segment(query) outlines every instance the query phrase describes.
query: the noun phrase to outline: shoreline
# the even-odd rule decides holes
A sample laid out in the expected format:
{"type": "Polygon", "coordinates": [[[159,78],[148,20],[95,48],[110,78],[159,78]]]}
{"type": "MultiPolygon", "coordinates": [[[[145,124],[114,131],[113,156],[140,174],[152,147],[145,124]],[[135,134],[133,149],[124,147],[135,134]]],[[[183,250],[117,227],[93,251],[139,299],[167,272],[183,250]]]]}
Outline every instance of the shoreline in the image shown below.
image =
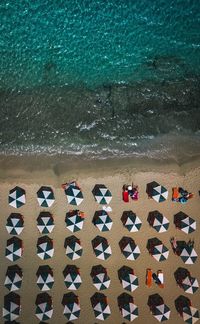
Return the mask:
{"type": "Polygon", "coordinates": [[[188,173],[200,167],[200,156],[189,158],[181,164],[173,159],[165,160],[161,160],[146,158],[113,158],[98,160],[92,160],[85,159],[83,156],[79,157],[62,155],[50,156],[44,155],[30,156],[26,155],[22,156],[10,156],[0,155],[0,178],[1,182],[15,182],[19,180],[25,183],[44,183],[46,178],[50,179],[50,184],[61,186],[62,179],[76,178],[103,176],[122,174],[152,173],[160,173],[164,174],[169,173],[175,174],[183,176],[188,173]]]}

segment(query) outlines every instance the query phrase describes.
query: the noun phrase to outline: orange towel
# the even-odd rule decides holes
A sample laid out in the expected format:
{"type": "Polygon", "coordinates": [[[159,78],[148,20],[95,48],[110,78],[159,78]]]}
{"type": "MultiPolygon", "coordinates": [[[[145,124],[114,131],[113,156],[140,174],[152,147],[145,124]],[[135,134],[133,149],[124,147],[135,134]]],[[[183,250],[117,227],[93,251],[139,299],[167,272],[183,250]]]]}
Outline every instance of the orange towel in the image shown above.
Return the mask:
{"type": "Polygon", "coordinates": [[[152,283],[152,270],[151,269],[147,269],[146,276],[146,285],[149,287],[151,287],[152,283]]]}
{"type": "Polygon", "coordinates": [[[172,190],[172,198],[174,199],[178,199],[179,198],[179,194],[178,187],[173,187],[172,190]]]}

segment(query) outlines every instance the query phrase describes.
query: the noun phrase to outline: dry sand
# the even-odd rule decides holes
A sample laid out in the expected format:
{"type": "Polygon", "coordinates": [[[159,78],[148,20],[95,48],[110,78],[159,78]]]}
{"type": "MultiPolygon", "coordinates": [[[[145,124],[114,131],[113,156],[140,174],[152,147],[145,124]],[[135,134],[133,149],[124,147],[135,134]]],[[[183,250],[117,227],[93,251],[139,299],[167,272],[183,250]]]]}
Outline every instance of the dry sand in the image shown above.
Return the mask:
{"type": "Polygon", "coordinates": [[[115,162],[106,168],[105,163],[94,167],[91,162],[88,168],[77,168],[73,167],[57,172],[50,170],[35,170],[31,168],[13,167],[1,169],[0,203],[1,209],[0,225],[1,231],[0,258],[1,265],[0,270],[0,282],[2,288],[0,292],[0,305],[3,306],[3,296],[9,292],[3,285],[7,267],[13,263],[5,258],[5,252],[6,240],[10,237],[5,228],[6,220],[10,213],[17,211],[24,215],[25,227],[20,237],[24,243],[24,253],[17,263],[23,270],[23,281],[21,289],[17,292],[21,297],[22,310],[18,321],[23,324],[31,324],[39,322],[34,314],[36,296],[40,291],[36,284],[36,272],[39,265],[49,264],[53,268],[55,281],[52,290],[48,292],[53,298],[54,313],[52,319],[47,323],[61,324],[67,323],[67,319],[63,315],[62,297],[64,293],[68,292],[64,284],[62,271],[68,263],[79,266],[83,283],[75,293],[80,297],[81,311],[80,318],[73,323],[87,324],[102,323],[101,321],[96,320],[90,303],[90,297],[97,291],[91,282],[90,272],[93,265],[101,264],[106,267],[111,280],[110,288],[102,292],[107,295],[112,313],[105,323],[119,324],[128,322],[122,318],[117,305],[117,296],[124,292],[118,279],[117,270],[124,265],[132,267],[139,278],[139,288],[132,293],[135,302],[139,309],[139,317],[133,323],[137,324],[152,323],[159,323],[151,314],[147,305],[148,295],[155,293],[159,293],[171,310],[170,324],[178,324],[184,322],[175,310],[174,303],[175,298],[182,294],[190,298],[194,307],[200,308],[200,288],[194,295],[186,294],[176,284],[173,273],[179,266],[188,268],[193,276],[197,277],[200,283],[200,215],[200,198],[198,194],[200,187],[200,168],[194,167],[180,168],[176,166],[154,167],[145,171],[143,167],[132,168],[122,162],[116,167],[115,162]],[[64,241],[66,237],[73,234],[65,228],[65,214],[70,208],[60,184],[75,178],[79,182],[84,194],[84,201],[78,208],[86,213],[86,218],[83,229],[75,234],[81,241],[84,250],[83,257],[73,262],[65,256],[64,241]],[[55,253],[53,258],[45,261],[41,260],[36,254],[36,240],[41,236],[36,227],[36,219],[41,210],[48,210],[53,213],[55,221],[55,228],[49,236],[54,240],[55,253]],[[113,198],[110,204],[113,210],[110,214],[113,221],[113,226],[110,232],[101,232],[91,223],[95,211],[102,208],[95,201],[91,191],[96,183],[103,183],[111,190],[113,198]],[[195,248],[199,257],[194,265],[185,265],[181,259],[173,254],[169,241],[171,236],[184,240],[195,239],[195,248]],[[158,262],[151,257],[146,249],[147,239],[156,236],[170,249],[169,259],[163,262],[158,262]],[[173,223],[173,215],[181,210],[192,217],[197,221],[197,232],[188,235],[176,229],[173,223]],[[91,240],[97,235],[101,235],[107,238],[112,248],[112,255],[107,261],[102,261],[96,258],[91,245],[91,240]],[[135,261],[129,261],[121,254],[118,243],[123,236],[131,236],[139,246],[141,251],[140,257],[135,261]],[[168,188],[170,196],[167,201],[159,204],[147,197],[146,192],[146,184],[152,180],[156,181],[168,188]],[[150,228],[146,220],[149,212],[156,209],[165,215],[170,221],[169,231],[161,234],[150,228]],[[54,191],[56,200],[51,209],[40,208],[36,199],[36,193],[41,185],[51,185],[54,191]],[[136,233],[130,233],[123,226],[120,219],[123,211],[131,209],[139,216],[143,223],[140,231],[136,233]],[[17,210],[8,205],[8,193],[16,184],[26,189],[27,199],[26,205],[17,210]],[[139,185],[140,198],[138,202],[124,203],[121,198],[121,189],[123,184],[133,182],[139,185]],[[145,274],[148,267],[155,271],[162,269],[164,273],[165,283],[165,289],[160,289],[155,284],[150,288],[145,287],[145,274]],[[185,205],[171,202],[171,188],[177,185],[195,193],[195,197],[185,205]]]}

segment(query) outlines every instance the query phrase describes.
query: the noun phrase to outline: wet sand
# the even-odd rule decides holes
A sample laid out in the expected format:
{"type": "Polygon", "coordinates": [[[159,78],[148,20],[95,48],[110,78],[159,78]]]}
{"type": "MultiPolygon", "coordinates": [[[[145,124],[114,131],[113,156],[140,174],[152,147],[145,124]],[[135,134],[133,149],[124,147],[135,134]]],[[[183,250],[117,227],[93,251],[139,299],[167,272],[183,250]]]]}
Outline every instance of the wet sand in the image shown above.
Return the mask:
{"type": "Polygon", "coordinates": [[[198,162],[187,164],[180,166],[173,163],[164,166],[153,164],[147,166],[121,160],[119,164],[115,161],[107,162],[77,162],[59,165],[54,162],[53,167],[48,167],[41,161],[36,169],[38,158],[34,164],[24,162],[1,159],[0,163],[1,167],[0,176],[1,181],[0,194],[1,215],[0,220],[1,235],[0,256],[0,280],[2,288],[0,294],[0,304],[3,305],[3,297],[10,292],[3,285],[7,266],[14,264],[5,258],[5,252],[6,240],[11,237],[7,232],[5,226],[7,218],[11,212],[20,212],[24,217],[24,229],[20,236],[24,243],[24,255],[16,262],[23,270],[23,281],[21,289],[17,292],[21,297],[22,310],[18,321],[23,324],[39,323],[34,314],[36,296],[40,291],[36,284],[36,273],[38,266],[48,264],[53,268],[55,282],[53,288],[48,293],[52,296],[54,309],[53,318],[46,323],[61,324],[67,323],[67,319],[63,315],[63,308],[61,301],[64,293],[69,292],[64,284],[64,278],[62,272],[67,264],[74,264],[79,267],[82,279],[82,285],[75,293],[80,297],[81,313],[80,318],[73,323],[86,324],[103,323],[95,319],[89,298],[96,292],[90,276],[90,272],[93,265],[101,264],[106,267],[111,280],[109,289],[102,291],[108,298],[112,314],[105,322],[112,324],[130,323],[122,318],[117,305],[117,296],[124,292],[118,278],[117,270],[124,265],[132,267],[139,279],[139,287],[131,294],[134,298],[135,303],[139,308],[139,316],[133,323],[143,324],[147,323],[159,323],[151,314],[147,305],[148,296],[154,293],[159,293],[171,310],[170,324],[183,323],[174,306],[174,300],[180,295],[185,295],[191,299],[193,306],[200,309],[200,289],[193,295],[187,294],[177,286],[173,274],[178,267],[185,267],[200,281],[200,242],[199,233],[200,223],[199,216],[200,198],[198,194],[200,177],[200,170],[197,166],[198,162]],[[73,234],[65,226],[65,215],[68,210],[73,209],[68,203],[60,184],[73,179],[77,180],[83,190],[84,201],[78,208],[86,214],[83,230],[74,233],[81,241],[84,250],[81,259],[72,261],[65,256],[64,242],[65,238],[73,234]],[[111,190],[113,198],[110,204],[113,210],[110,214],[113,221],[113,226],[110,232],[101,232],[91,223],[95,211],[102,208],[95,201],[91,191],[96,183],[103,183],[111,190]],[[44,210],[52,211],[55,222],[55,228],[49,236],[53,238],[55,251],[53,258],[43,261],[36,254],[36,244],[38,237],[43,236],[37,231],[36,222],[39,212],[44,210]],[[195,249],[199,257],[194,265],[185,265],[181,259],[173,254],[169,241],[172,236],[186,241],[190,238],[195,240],[195,249]],[[163,262],[158,262],[151,257],[146,248],[147,239],[157,236],[170,250],[169,259],[163,262]],[[176,229],[173,223],[173,215],[182,210],[197,221],[197,231],[188,235],[176,229]],[[91,245],[91,240],[97,235],[101,235],[107,238],[112,248],[112,255],[107,261],[102,261],[96,258],[91,245]],[[131,236],[139,246],[141,251],[140,257],[135,261],[129,261],[121,254],[118,243],[123,236],[131,236]],[[169,197],[167,201],[159,204],[147,197],[146,192],[146,184],[154,180],[163,185],[169,190],[169,197]],[[164,233],[158,233],[148,225],[147,220],[148,212],[157,209],[170,220],[169,230],[164,233]],[[26,205],[17,210],[8,205],[8,191],[17,184],[25,189],[27,201],[26,205]],[[51,208],[40,208],[36,198],[36,193],[42,184],[52,186],[55,196],[55,202],[51,208]],[[139,232],[131,233],[123,226],[120,219],[124,210],[133,210],[142,221],[142,226],[139,232]],[[172,186],[182,186],[187,190],[195,193],[195,197],[184,206],[171,201],[171,190],[172,186]],[[145,286],[145,276],[147,267],[155,271],[162,269],[164,273],[165,285],[164,289],[160,289],[154,283],[150,289],[145,286]],[[139,186],[139,200],[135,202],[123,203],[121,196],[121,188],[124,183],[131,183],[132,181],[139,186]]]}

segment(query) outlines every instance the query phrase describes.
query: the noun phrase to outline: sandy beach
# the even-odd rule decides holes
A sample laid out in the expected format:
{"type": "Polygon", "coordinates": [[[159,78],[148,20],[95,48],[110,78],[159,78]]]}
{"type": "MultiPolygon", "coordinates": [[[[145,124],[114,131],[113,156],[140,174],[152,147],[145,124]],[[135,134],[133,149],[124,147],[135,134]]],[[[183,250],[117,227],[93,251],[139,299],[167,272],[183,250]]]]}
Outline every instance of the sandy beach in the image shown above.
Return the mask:
{"type": "MultiPolygon", "coordinates": [[[[65,286],[62,272],[67,264],[76,264],[80,269],[82,284],[78,290],[73,292],[80,297],[81,313],[80,318],[73,323],[86,324],[102,323],[95,319],[89,298],[97,291],[93,285],[90,273],[92,266],[100,264],[104,265],[111,279],[111,285],[107,290],[101,291],[107,296],[112,313],[105,323],[116,324],[129,323],[121,317],[117,303],[117,296],[124,292],[119,280],[117,272],[120,267],[124,265],[132,267],[139,280],[139,287],[131,294],[139,310],[139,316],[133,323],[143,324],[147,322],[153,324],[158,322],[151,314],[147,305],[148,296],[158,292],[172,311],[168,324],[182,324],[183,320],[176,311],[173,301],[180,295],[184,295],[190,298],[193,306],[200,309],[200,288],[194,295],[186,294],[182,289],[178,287],[174,278],[174,272],[179,267],[185,267],[200,281],[200,237],[199,233],[200,225],[199,213],[200,203],[199,190],[200,172],[199,161],[189,162],[181,166],[173,162],[165,165],[153,163],[143,164],[139,162],[135,164],[131,161],[109,161],[91,162],[69,161],[58,164],[49,160],[48,167],[38,156],[32,163],[19,159],[1,157],[0,162],[1,169],[0,174],[0,197],[1,213],[0,222],[1,234],[0,257],[0,282],[2,288],[0,294],[0,304],[2,308],[4,296],[10,292],[3,286],[6,271],[8,266],[16,263],[23,269],[23,281],[21,289],[17,292],[21,297],[22,312],[18,320],[21,324],[33,324],[39,322],[35,315],[35,298],[40,291],[36,284],[36,273],[38,266],[47,264],[53,268],[55,282],[53,287],[48,293],[52,296],[54,312],[52,319],[47,323],[58,324],[67,323],[67,319],[63,315],[63,308],[61,301],[64,293],[69,292],[65,286]],[[73,234],[65,226],[65,213],[74,207],[68,204],[61,184],[76,179],[84,193],[84,200],[78,208],[85,213],[86,217],[83,229],[75,234],[81,241],[83,248],[83,254],[80,259],[72,261],[65,256],[64,242],[65,238],[73,234]],[[24,244],[24,253],[21,259],[14,263],[5,258],[6,240],[12,236],[7,233],[5,226],[7,218],[11,212],[20,212],[24,217],[24,229],[20,236],[24,244]],[[110,216],[113,221],[113,226],[110,232],[101,232],[92,224],[92,219],[96,210],[102,209],[95,200],[91,192],[94,186],[99,183],[105,184],[110,190],[113,197],[110,205],[112,209],[110,216]],[[53,238],[55,251],[53,258],[45,261],[40,259],[36,253],[36,241],[41,236],[36,225],[36,220],[41,210],[51,211],[54,217],[55,227],[49,237],[53,238]],[[199,257],[194,265],[185,265],[181,259],[173,253],[169,240],[173,236],[181,240],[195,239],[195,249],[199,257]],[[157,236],[170,250],[169,258],[163,262],[158,262],[150,256],[146,248],[147,239],[157,236]],[[107,261],[102,261],[96,258],[92,248],[91,241],[97,234],[106,237],[112,248],[112,255],[107,261]],[[172,217],[181,210],[196,220],[198,230],[188,235],[175,228],[172,217]],[[132,237],[139,246],[141,251],[140,257],[134,261],[129,261],[122,255],[118,243],[123,236],[132,237]],[[147,197],[146,190],[146,184],[154,180],[169,189],[169,197],[167,201],[159,204],[147,197]],[[157,233],[147,222],[148,212],[158,209],[170,222],[169,230],[164,233],[157,233]],[[36,193],[42,184],[51,186],[55,195],[55,202],[51,208],[42,208],[37,204],[36,193]],[[142,221],[142,226],[139,232],[131,233],[122,225],[121,217],[124,210],[133,210],[142,221]],[[8,205],[8,192],[17,185],[26,190],[26,204],[17,210],[8,205]],[[150,268],[154,271],[161,269],[164,274],[165,286],[162,290],[154,283],[150,289],[145,284],[146,268],[150,268]],[[170,201],[173,186],[181,186],[196,195],[184,205],[170,201]],[[123,203],[122,198],[122,188],[123,184],[132,182],[139,186],[139,200],[135,202],[123,203]]],[[[5,322],[1,319],[1,323],[5,322]]]]}

